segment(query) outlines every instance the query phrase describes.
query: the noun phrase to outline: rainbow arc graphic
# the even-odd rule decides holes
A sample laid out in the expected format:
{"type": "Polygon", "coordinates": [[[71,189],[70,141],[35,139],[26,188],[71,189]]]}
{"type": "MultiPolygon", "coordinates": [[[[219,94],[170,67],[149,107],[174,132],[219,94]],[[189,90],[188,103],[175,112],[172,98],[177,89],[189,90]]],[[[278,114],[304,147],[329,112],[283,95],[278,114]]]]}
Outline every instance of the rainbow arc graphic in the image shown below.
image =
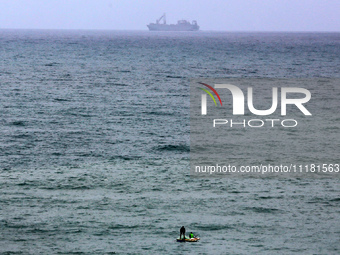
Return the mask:
{"type": "MultiPolygon", "coordinates": [[[[197,82],[200,84],[205,86],[211,90],[217,97],[222,107],[222,102],[220,97],[216,90],[211,86],[207,84],[201,82],[197,82]]],[[[206,92],[213,100],[215,104],[216,107],[217,105],[217,103],[214,97],[210,91],[206,89],[202,88],[198,88],[206,92]]]]}

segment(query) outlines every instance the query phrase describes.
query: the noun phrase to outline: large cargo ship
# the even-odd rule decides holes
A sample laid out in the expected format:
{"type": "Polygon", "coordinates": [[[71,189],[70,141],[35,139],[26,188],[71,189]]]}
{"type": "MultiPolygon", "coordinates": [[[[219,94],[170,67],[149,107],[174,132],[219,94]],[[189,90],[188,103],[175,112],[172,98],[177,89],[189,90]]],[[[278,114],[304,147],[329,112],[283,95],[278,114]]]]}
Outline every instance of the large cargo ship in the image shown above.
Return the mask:
{"type": "Polygon", "coordinates": [[[190,23],[189,21],[185,20],[180,20],[176,23],[178,24],[166,24],[166,16],[164,13],[160,18],[156,20],[156,23],[151,23],[148,25],[146,26],[148,27],[150,31],[198,31],[199,29],[199,27],[196,21],[195,20],[190,23]],[[160,22],[163,21],[162,23],[160,22]]]}

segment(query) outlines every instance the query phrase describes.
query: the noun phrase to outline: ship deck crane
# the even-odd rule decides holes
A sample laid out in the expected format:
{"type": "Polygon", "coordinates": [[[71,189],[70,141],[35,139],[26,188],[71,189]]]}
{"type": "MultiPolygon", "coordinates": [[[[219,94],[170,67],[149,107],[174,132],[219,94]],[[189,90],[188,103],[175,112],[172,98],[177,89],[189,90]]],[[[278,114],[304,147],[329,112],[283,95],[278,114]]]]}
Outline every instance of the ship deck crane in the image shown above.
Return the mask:
{"type": "Polygon", "coordinates": [[[156,20],[156,24],[160,24],[159,23],[163,18],[163,24],[166,24],[166,14],[164,13],[160,18],[156,20]]]}

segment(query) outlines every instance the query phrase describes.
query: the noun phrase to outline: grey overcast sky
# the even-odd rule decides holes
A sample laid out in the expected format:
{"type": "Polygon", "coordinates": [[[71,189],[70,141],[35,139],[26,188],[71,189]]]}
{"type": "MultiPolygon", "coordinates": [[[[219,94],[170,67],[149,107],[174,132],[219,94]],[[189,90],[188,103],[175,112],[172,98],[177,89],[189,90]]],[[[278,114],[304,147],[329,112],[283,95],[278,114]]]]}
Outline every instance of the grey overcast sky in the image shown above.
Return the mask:
{"type": "Polygon", "coordinates": [[[239,31],[340,31],[340,0],[0,0],[0,28],[45,29],[98,29],[121,30],[147,30],[146,24],[153,22],[165,12],[167,16],[168,23],[175,23],[180,19],[197,20],[202,30],[239,31]]]}

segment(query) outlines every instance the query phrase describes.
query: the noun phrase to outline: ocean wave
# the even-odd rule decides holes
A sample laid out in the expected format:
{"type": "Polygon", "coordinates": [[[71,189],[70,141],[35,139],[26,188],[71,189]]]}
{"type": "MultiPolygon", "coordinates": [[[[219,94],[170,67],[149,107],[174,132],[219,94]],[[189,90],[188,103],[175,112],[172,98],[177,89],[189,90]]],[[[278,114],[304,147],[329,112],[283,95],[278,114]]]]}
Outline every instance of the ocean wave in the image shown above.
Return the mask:
{"type": "Polygon", "coordinates": [[[195,225],[194,227],[199,230],[206,231],[215,231],[227,229],[231,229],[234,228],[229,225],[222,225],[212,224],[208,224],[206,225],[195,225]]]}
{"type": "Polygon", "coordinates": [[[116,155],[118,156],[114,156],[109,159],[112,160],[125,160],[123,161],[137,160],[141,158],[140,156],[134,156],[120,155],[116,155]]]}
{"type": "Polygon", "coordinates": [[[71,101],[72,100],[61,98],[54,98],[54,101],[63,102],[71,101]]]}
{"type": "Polygon", "coordinates": [[[111,225],[107,228],[112,229],[136,229],[140,227],[139,225],[129,225],[115,224],[116,225],[111,225]]]}
{"type": "Polygon", "coordinates": [[[187,145],[181,144],[179,145],[170,145],[158,146],[157,145],[156,150],[161,151],[171,151],[186,152],[190,152],[190,147],[187,145]]]}
{"type": "Polygon", "coordinates": [[[166,78],[173,78],[182,79],[186,77],[181,76],[171,75],[167,75],[166,78]]]}
{"type": "Polygon", "coordinates": [[[245,207],[244,210],[248,211],[252,211],[258,213],[275,213],[281,211],[278,209],[272,208],[256,207],[245,207]]]}
{"type": "Polygon", "coordinates": [[[61,64],[56,62],[53,62],[45,64],[45,66],[56,66],[61,64]]]}
{"type": "Polygon", "coordinates": [[[153,111],[149,112],[144,112],[142,113],[153,115],[168,116],[172,116],[175,114],[172,112],[162,112],[156,111],[153,111]]]}
{"type": "Polygon", "coordinates": [[[25,121],[13,121],[9,123],[10,125],[15,126],[26,126],[25,121]]]}

